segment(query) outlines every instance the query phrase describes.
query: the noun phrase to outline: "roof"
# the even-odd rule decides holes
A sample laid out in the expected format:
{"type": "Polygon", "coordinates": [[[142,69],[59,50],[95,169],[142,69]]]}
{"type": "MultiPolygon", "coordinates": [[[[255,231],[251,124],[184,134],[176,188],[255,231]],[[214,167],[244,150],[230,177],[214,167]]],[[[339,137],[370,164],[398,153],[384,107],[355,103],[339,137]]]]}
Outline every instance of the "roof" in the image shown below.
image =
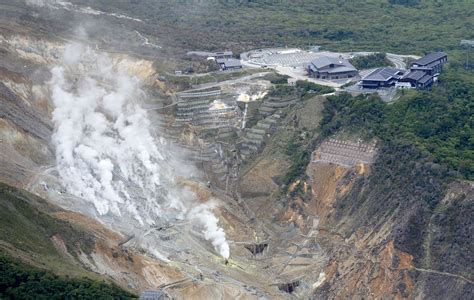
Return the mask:
{"type": "Polygon", "coordinates": [[[242,65],[239,59],[229,58],[227,59],[218,59],[215,61],[219,64],[224,64],[226,68],[231,67],[238,67],[242,66],[242,65]]]}
{"type": "Polygon", "coordinates": [[[430,75],[427,74],[424,76],[419,80],[418,81],[419,83],[424,84],[431,80],[432,80],[433,77],[430,75]]]}
{"type": "Polygon", "coordinates": [[[333,69],[326,71],[329,73],[337,73],[344,72],[357,71],[357,69],[345,59],[333,57],[321,57],[312,61],[309,67],[313,70],[312,66],[313,66],[317,69],[320,69],[328,66],[332,64],[335,65],[333,69]]]}
{"type": "Polygon", "coordinates": [[[309,67],[310,70],[314,72],[318,71],[317,70],[316,67],[312,64],[310,64],[309,67]]]}
{"type": "Polygon", "coordinates": [[[412,62],[412,65],[416,64],[418,65],[425,66],[430,64],[448,55],[444,52],[432,52],[434,53],[430,53],[423,57],[419,59],[412,62]]]}
{"type": "Polygon", "coordinates": [[[165,294],[164,293],[163,291],[146,291],[142,293],[140,297],[140,300],[157,300],[164,299],[165,294]]]}
{"type": "Polygon", "coordinates": [[[336,67],[331,69],[325,70],[322,72],[327,71],[328,74],[332,74],[346,72],[356,72],[357,70],[353,67],[342,66],[340,67],[336,67]]]}
{"type": "Polygon", "coordinates": [[[233,54],[233,52],[231,51],[224,51],[222,52],[215,52],[214,54],[215,56],[219,55],[232,56],[233,54]]]}
{"type": "Polygon", "coordinates": [[[411,71],[402,78],[405,79],[411,79],[417,81],[419,80],[426,75],[426,72],[417,70],[418,71],[411,71]]]}
{"type": "Polygon", "coordinates": [[[311,62],[315,67],[319,69],[330,65],[333,64],[336,66],[343,66],[355,69],[347,60],[341,58],[331,57],[321,57],[316,59],[311,62]]]}
{"type": "Polygon", "coordinates": [[[403,70],[398,69],[389,67],[384,67],[386,68],[379,68],[373,71],[363,78],[363,80],[372,81],[387,81],[393,78],[398,78],[401,76],[400,71],[403,75],[403,70]]]}
{"type": "Polygon", "coordinates": [[[215,54],[214,52],[200,51],[190,51],[186,53],[186,55],[191,56],[191,55],[204,56],[204,57],[209,56],[214,56],[215,54]]]}

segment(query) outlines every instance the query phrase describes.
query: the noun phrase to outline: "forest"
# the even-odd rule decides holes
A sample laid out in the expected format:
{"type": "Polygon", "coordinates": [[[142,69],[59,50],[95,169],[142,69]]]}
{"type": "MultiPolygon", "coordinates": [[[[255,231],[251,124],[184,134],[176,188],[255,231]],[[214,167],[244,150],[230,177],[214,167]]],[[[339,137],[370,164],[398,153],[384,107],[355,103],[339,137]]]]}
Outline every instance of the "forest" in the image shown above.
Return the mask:
{"type": "Polygon", "coordinates": [[[356,57],[352,59],[350,59],[350,63],[357,69],[365,69],[381,67],[392,66],[392,64],[388,58],[387,58],[385,53],[376,53],[371,55],[365,56],[356,57]]]}
{"type": "Polygon", "coordinates": [[[143,19],[144,23],[135,28],[143,33],[161,40],[166,44],[182,51],[191,50],[232,50],[236,52],[257,48],[278,46],[285,47],[322,45],[326,49],[350,51],[379,51],[421,55],[424,51],[458,47],[460,40],[470,38],[465,34],[474,31],[474,23],[471,0],[444,1],[436,0],[383,0],[325,1],[303,0],[299,1],[237,0],[224,1],[214,0],[200,1],[194,0],[170,1],[140,0],[142,1],[116,0],[99,1],[91,0],[72,0],[96,9],[124,14],[143,19]]]}
{"type": "Polygon", "coordinates": [[[62,278],[50,272],[38,269],[12,259],[0,252],[0,299],[136,299],[136,296],[123,290],[117,286],[84,278],[62,278]]]}
{"type": "Polygon", "coordinates": [[[452,176],[473,180],[474,174],[474,81],[471,73],[458,68],[449,68],[442,74],[438,85],[431,90],[419,92],[412,91],[402,94],[400,99],[394,103],[389,105],[383,102],[379,97],[374,95],[353,97],[348,94],[328,97],[323,111],[324,115],[321,125],[321,132],[322,136],[328,136],[340,130],[352,131],[369,138],[376,137],[385,142],[413,145],[426,157],[435,163],[454,172],[452,176]]]}

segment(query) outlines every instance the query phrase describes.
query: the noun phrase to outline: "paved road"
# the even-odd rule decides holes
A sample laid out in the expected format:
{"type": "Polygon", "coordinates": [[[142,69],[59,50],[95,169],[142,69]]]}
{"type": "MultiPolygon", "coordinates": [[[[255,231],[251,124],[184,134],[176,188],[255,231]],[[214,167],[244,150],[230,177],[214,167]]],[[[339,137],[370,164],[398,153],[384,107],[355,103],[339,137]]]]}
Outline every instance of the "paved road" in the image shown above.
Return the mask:
{"type": "Polygon", "coordinates": [[[401,69],[405,69],[407,68],[406,64],[405,59],[409,58],[413,59],[417,59],[421,57],[414,55],[401,55],[390,53],[386,53],[388,59],[394,64],[396,68],[401,69]]]}

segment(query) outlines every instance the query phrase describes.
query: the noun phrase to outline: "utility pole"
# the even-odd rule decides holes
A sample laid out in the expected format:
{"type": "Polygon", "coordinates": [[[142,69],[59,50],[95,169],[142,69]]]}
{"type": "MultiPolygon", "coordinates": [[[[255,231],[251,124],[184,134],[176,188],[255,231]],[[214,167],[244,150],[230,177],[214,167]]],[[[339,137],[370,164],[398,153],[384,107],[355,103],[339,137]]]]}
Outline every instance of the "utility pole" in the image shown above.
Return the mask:
{"type": "Polygon", "coordinates": [[[465,67],[467,71],[469,68],[469,55],[470,47],[467,47],[466,56],[466,65],[465,67]]]}
{"type": "Polygon", "coordinates": [[[468,70],[469,70],[470,65],[469,62],[469,55],[470,49],[474,47],[474,40],[461,40],[461,44],[460,42],[461,47],[466,47],[466,62],[465,69],[468,70]]]}

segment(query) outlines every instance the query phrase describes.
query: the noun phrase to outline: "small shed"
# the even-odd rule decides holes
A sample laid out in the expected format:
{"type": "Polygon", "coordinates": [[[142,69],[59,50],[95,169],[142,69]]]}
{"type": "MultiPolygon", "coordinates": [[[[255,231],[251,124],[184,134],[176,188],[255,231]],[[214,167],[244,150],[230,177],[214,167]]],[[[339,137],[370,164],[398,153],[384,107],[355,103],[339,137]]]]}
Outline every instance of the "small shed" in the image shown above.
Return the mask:
{"type": "Polygon", "coordinates": [[[142,300],[163,300],[167,299],[167,295],[162,291],[146,291],[142,293],[139,299],[142,300]]]}

